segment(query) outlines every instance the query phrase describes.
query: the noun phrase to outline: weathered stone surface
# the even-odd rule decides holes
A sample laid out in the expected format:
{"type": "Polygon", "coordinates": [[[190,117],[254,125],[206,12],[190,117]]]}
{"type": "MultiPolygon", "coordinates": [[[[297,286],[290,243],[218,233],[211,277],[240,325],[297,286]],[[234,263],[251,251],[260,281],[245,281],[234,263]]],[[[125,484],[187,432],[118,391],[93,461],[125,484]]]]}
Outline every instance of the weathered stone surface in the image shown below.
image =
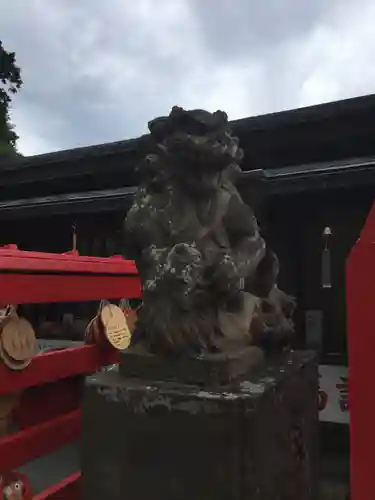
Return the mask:
{"type": "Polygon", "coordinates": [[[142,379],[164,381],[171,381],[181,383],[216,386],[230,383],[235,380],[260,367],[264,359],[263,351],[255,346],[249,346],[229,352],[177,358],[165,358],[145,351],[139,346],[125,350],[121,355],[120,374],[124,377],[134,377],[142,379]]]}
{"type": "Polygon", "coordinates": [[[139,311],[134,344],[141,344],[150,352],[157,355],[182,356],[231,351],[234,342],[238,349],[261,342],[263,337],[275,339],[276,343],[288,343],[294,332],[292,317],[294,308],[294,300],[277,288],[278,260],[262,236],[252,209],[242,198],[235,186],[243,154],[237,137],[231,132],[226,113],[219,111],[212,113],[202,110],[186,110],[173,106],[169,116],[158,118],[149,123],[150,134],[154,141],[154,154],[147,155],[139,167],[140,185],[133,204],[127,215],[124,227],[125,232],[126,252],[135,259],[142,284],[143,304],[139,311]],[[253,329],[253,320],[256,315],[257,321],[253,329]]]}
{"type": "Polygon", "coordinates": [[[117,372],[96,375],[88,379],[83,408],[83,500],[143,500],[147,498],[175,500],[211,500],[314,500],[316,491],[317,437],[317,367],[313,353],[290,352],[264,364],[260,372],[252,375],[246,381],[233,383],[225,387],[201,388],[193,385],[122,378],[117,372]]]}

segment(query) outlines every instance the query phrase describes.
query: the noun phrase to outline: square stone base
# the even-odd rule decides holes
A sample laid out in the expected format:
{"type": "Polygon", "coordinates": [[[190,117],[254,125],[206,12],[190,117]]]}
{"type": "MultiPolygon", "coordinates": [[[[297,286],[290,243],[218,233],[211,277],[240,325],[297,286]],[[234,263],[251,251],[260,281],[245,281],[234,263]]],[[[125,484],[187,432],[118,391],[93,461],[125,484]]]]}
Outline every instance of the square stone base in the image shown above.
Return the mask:
{"type": "Polygon", "coordinates": [[[226,385],[253,372],[264,364],[264,353],[259,347],[251,346],[222,353],[208,354],[195,357],[185,357],[173,359],[161,357],[144,351],[140,346],[135,346],[124,351],[121,355],[119,368],[120,374],[124,379],[135,378],[146,380],[156,380],[166,382],[174,382],[192,385],[207,386],[226,385]]]}
{"type": "Polygon", "coordinates": [[[318,422],[317,399],[318,379],[315,355],[305,352],[293,352],[266,363],[259,373],[229,386],[203,389],[192,385],[131,379],[124,379],[115,371],[88,378],[83,407],[83,432],[82,479],[84,500],[144,500],[148,498],[168,500],[256,500],[314,500],[317,487],[317,430],[318,422]]]}

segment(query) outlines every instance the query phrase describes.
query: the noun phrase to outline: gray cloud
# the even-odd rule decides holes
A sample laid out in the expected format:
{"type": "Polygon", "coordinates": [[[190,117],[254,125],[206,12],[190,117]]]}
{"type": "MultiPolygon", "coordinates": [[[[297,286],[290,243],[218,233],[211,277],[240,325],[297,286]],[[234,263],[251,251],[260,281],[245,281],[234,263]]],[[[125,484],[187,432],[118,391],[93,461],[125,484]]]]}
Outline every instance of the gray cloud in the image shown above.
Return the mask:
{"type": "Polygon", "coordinates": [[[207,0],[203,1],[197,0],[192,0],[192,4],[208,47],[220,59],[224,58],[229,60],[238,59],[242,60],[251,57],[264,57],[276,50],[279,44],[283,45],[291,39],[302,38],[320,22],[324,19],[329,3],[324,0],[305,1],[287,0],[268,0],[262,3],[258,1],[246,1],[234,2],[230,0],[207,0]]]}
{"type": "Polygon", "coordinates": [[[12,115],[20,138],[19,147],[23,153],[30,154],[133,137],[145,132],[148,119],[167,112],[173,104],[227,110],[230,119],[374,92],[375,88],[375,33],[372,28],[375,20],[375,6],[371,0],[339,0],[302,2],[298,0],[270,0],[266,2],[214,0],[140,0],[136,2],[89,0],[3,0],[0,4],[0,33],[6,47],[15,51],[23,72],[24,88],[15,98],[12,115]]]}

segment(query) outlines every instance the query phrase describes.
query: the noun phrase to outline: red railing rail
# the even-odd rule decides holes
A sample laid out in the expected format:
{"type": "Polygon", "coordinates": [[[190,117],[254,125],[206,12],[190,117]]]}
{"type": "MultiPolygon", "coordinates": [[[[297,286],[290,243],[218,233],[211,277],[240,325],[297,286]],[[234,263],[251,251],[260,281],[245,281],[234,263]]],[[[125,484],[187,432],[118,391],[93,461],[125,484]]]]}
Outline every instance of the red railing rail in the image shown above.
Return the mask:
{"type": "MultiPolygon", "coordinates": [[[[0,304],[21,303],[86,301],[102,299],[141,298],[141,288],[134,263],[117,256],[106,259],[87,257],[80,257],[75,251],[60,255],[23,252],[12,246],[0,250],[0,304]]],[[[29,366],[22,371],[12,371],[0,362],[0,398],[8,394],[19,394],[28,389],[88,375],[117,362],[119,353],[109,346],[87,345],[39,354],[34,358],[29,366]]],[[[0,475],[6,474],[31,461],[53,452],[61,447],[78,439],[81,432],[81,411],[79,403],[73,410],[63,413],[0,438],[0,475]]],[[[77,500],[79,496],[80,470],[76,473],[36,495],[33,499],[64,499],[77,500]]]]}
{"type": "MultiPolygon", "coordinates": [[[[102,351],[96,344],[91,346],[75,347],[64,350],[41,354],[36,357],[28,368],[21,372],[12,372],[4,366],[0,365],[0,394],[5,394],[26,389],[35,386],[79,375],[86,375],[94,372],[103,366],[116,363],[118,359],[118,353],[113,350],[102,351]]],[[[15,433],[0,438],[0,471],[13,470],[31,461],[55,451],[79,438],[81,431],[81,409],[78,408],[72,411],[40,424],[40,423],[15,433]]],[[[34,498],[65,499],[76,500],[79,486],[80,471],[54,485],[34,498]]]]}

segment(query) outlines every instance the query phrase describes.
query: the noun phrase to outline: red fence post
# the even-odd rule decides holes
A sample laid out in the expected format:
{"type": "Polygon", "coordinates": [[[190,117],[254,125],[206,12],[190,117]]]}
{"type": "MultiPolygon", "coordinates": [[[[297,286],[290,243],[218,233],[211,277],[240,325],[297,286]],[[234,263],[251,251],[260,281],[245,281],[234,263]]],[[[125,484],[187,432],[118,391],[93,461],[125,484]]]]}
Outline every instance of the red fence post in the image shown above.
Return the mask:
{"type": "Polygon", "coordinates": [[[348,258],[346,272],[347,322],[349,357],[349,387],[351,458],[351,500],[373,500],[375,495],[375,389],[371,383],[375,361],[374,357],[375,349],[375,204],[374,204],[359,239],[353,248],[348,258]]]}

